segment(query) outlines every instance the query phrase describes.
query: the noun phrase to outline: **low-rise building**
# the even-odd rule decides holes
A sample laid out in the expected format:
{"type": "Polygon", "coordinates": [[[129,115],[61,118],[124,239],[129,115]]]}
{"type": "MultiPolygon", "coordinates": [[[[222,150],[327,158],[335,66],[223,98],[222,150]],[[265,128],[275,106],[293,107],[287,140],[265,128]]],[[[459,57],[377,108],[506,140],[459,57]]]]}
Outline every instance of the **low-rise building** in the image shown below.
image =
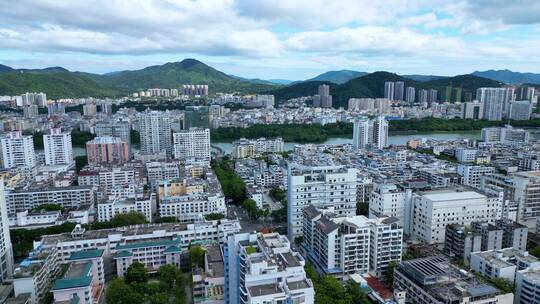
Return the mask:
{"type": "Polygon", "coordinates": [[[540,268],[540,261],[535,257],[530,255],[525,251],[520,251],[513,248],[506,248],[504,249],[476,252],[472,253],[470,266],[473,271],[477,272],[486,277],[491,278],[503,278],[509,280],[510,282],[514,282],[516,271],[524,270],[530,267],[535,268],[540,268]]]}
{"type": "Polygon", "coordinates": [[[127,198],[115,198],[111,200],[97,204],[98,221],[109,221],[113,219],[116,215],[122,214],[126,214],[132,212],[138,212],[144,215],[148,222],[152,222],[153,217],[156,213],[157,209],[156,197],[153,192],[149,197],[143,199],[127,198]]]}
{"type": "Polygon", "coordinates": [[[225,283],[224,272],[224,259],[222,249],[222,247],[218,245],[212,245],[208,246],[205,246],[205,264],[204,269],[195,268],[192,276],[193,288],[193,298],[195,303],[202,304],[215,304],[224,303],[224,287],[225,283]]]}
{"type": "Polygon", "coordinates": [[[397,265],[394,272],[394,292],[405,292],[405,303],[428,304],[443,304],[447,303],[460,304],[483,304],[488,303],[509,304],[513,303],[513,293],[505,293],[493,286],[486,283],[478,283],[475,276],[450,264],[446,258],[439,256],[404,261],[397,265]]]}
{"type": "Polygon", "coordinates": [[[173,239],[171,240],[163,240],[136,242],[132,242],[118,245],[112,250],[116,264],[117,277],[123,277],[131,264],[136,263],[143,263],[145,267],[151,274],[158,271],[159,267],[166,265],[173,265],[180,268],[181,243],[179,239],[173,239]]]}

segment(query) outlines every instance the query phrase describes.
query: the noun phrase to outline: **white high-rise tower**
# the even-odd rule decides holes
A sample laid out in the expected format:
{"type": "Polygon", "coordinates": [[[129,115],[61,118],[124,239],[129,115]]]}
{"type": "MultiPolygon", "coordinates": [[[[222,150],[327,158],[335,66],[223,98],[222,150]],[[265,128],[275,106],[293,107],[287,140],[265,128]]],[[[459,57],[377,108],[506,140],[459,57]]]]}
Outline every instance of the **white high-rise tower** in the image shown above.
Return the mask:
{"type": "Polygon", "coordinates": [[[73,164],[74,161],[73,156],[72,143],[71,136],[70,132],[64,132],[59,128],[54,128],[50,130],[50,134],[44,134],[43,137],[45,157],[45,165],[64,165],[73,164]]]}

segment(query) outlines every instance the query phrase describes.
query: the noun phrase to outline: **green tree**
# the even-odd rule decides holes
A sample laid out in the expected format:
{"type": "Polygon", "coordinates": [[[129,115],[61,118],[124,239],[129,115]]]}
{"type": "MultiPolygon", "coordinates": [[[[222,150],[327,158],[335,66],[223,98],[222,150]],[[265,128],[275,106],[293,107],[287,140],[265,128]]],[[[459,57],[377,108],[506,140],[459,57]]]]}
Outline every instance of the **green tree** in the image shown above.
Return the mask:
{"type": "Polygon", "coordinates": [[[155,294],[149,296],[149,300],[151,304],[168,304],[169,302],[169,294],[164,292],[159,293],[155,294]]]}
{"type": "Polygon", "coordinates": [[[394,284],[393,283],[394,277],[394,270],[397,265],[398,264],[394,261],[393,261],[389,263],[387,269],[385,269],[384,274],[384,280],[390,285],[394,284]]]}
{"type": "Polygon", "coordinates": [[[190,263],[193,268],[193,266],[197,266],[203,268],[204,268],[205,260],[205,251],[201,246],[197,245],[194,246],[193,246],[189,249],[189,253],[190,263]]]}
{"type": "Polygon", "coordinates": [[[208,220],[220,220],[224,218],[225,216],[221,213],[212,213],[205,215],[205,219],[208,220]]]}
{"type": "Polygon", "coordinates": [[[165,284],[168,288],[172,288],[176,286],[178,282],[177,283],[178,278],[181,278],[181,272],[176,266],[172,265],[164,265],[159,268],[157,272],[157,277],[160,282],[165,284]]]}
{"type": "Polygon", "coordinates": [[[352,300],[350,304],[369,304],[371,303],[368,299],[366,294],[361,290],[359,285],[350,279],[345,286],[345,288],[346,292],[350,295],[352,300]]]}
{"type": "Polygon", "coordinates": [[[144,303],[144,297],[138,293],[134,290],[121,279],[116,278],[107,285],[105,297],[106,297],[107,304],[140,304],[144,303]]]}
{"type": "Polygon", "coordinates": [[[36,207],[32,210],[41,211],[39,210],[48,211],[59,211],[63,212],[65,209],[61,206],[57,204],[43,204],[36,207]]]}
{"type": "Polygon", "coordinates": [[[125,281],[130,284],[133,283],[146,283],[148,280],[148,272],[143,263],[135,262],[128,267],[125,277],[125,281]]]}
{"type": "Polygon", "coordinates": [[[251,199],[246,199],[242,204],[242,206],[246,211],[251,219],[257,219],[259,216],[260,215],[259,210],[255,201],[251,199]]]}
{"type": "Polygon", "coordinates": [[[530,254],[538,258],[540,258],[540,246],[537,246],[533,248],[528,251],[530,254]]]}
{"type": "Polygon", "coordinates": [[[82,156],[78,156],[74,157],[75,163],[75,167],[77,174],[82,169],[88,164],[86,155],[82,156]]]}
{"type": "Polygon", "coordinates": [[[110,221],[106,222],[96,222],[92,223],[90,227],[94,230],[99,229],[113,228],[134,225],[147,223],[146,217],[142,213],[133,211],[128,213],[123,214],[119,214],[113,217],[110,221]]]}

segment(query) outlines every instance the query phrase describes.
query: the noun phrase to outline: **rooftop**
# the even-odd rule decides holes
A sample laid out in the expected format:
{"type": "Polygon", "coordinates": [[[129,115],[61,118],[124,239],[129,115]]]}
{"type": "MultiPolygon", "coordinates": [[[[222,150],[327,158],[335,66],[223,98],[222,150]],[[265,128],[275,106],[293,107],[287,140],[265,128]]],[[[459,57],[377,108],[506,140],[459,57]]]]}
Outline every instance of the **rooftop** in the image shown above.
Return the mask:
{"type": "Polygon", "coordinates": [[[69,256],[69,260],[74,260],[89,259],[101,257],[103,256],[104,250],[100,249],[96,249],[92,250],[85,250],[72,253],[70,257],[69,256]]]}
{"type": "Polygon", "coordinates": [[[67,271],[62,278],[55,281],[53,288],[53,290],[69,289],[82,287],[90,285],[91,281],[90,271],[92,267],[92,262],[88,262],[84,263],[71,263],[67,271]]]}

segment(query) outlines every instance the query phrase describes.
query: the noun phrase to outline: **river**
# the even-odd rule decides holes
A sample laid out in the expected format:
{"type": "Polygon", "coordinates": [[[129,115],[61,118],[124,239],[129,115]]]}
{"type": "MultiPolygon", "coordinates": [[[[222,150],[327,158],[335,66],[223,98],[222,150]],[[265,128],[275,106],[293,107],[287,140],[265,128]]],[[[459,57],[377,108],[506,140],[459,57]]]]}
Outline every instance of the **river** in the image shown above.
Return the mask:
{"type": "MultiPolygon", "coordinates": [[[[409,140],[415,138],[421,138],[441,140],[448,140],[460,138],[479,139],[480,137],[480,131],[475,131],[473,132],[448,132],[426,133],[403,134],[389,135],[389,144],[398,145],[404,145],[409,140]]],[[[317,144],[328,144],[332,145],[347,144],[352,144],[352,138],[340,137],[333,137],[317,144]]],[[[213,142],[212,145],[221,149],[225,153],[231,153],[232,149],[232,142],[213,142]]],[[[305,144],[307,143],[285,142],[284,147],[284,151],[293,150],[294,146],[300,144],[305,144]]]]}
{"type": "MultiPolygon", "coordinates": [[[[400,145],[404,145],[409,140],[415,138],[422,138],[440,140],[448,140],[461,138],[476,139],[480,139],[480,131],[472,131],[470,132],[441,132],[425,133],[399,134],[389,135],[389,144],[400,145]]],[[[352,144],[352,138],[342,137],[334,137],[317,144],[329,144],[333,145],[346,144],[352,144]]],[[[230,154],[232,150],[232,142],[212,142],[212,146],[220,148],[225,153],[230,154]]],[[[86,154],[85,148],[79,147],[74,147],[73,152],[74,156],[85,156],[86,154]]],[[[300,144],[306,144],[308,143],[285,142],[284,147],[285,151],[293,150],[294,146],[300,144]]],[[[530,129],[532,138],[536,139],[540,139],[540,129],[530,129]]],[[[139,149],[138,148],[132,148],[132,153],[139,149]]],[[[43,150],[36,150],[36,152],[43,152],[43,150]]]]}

